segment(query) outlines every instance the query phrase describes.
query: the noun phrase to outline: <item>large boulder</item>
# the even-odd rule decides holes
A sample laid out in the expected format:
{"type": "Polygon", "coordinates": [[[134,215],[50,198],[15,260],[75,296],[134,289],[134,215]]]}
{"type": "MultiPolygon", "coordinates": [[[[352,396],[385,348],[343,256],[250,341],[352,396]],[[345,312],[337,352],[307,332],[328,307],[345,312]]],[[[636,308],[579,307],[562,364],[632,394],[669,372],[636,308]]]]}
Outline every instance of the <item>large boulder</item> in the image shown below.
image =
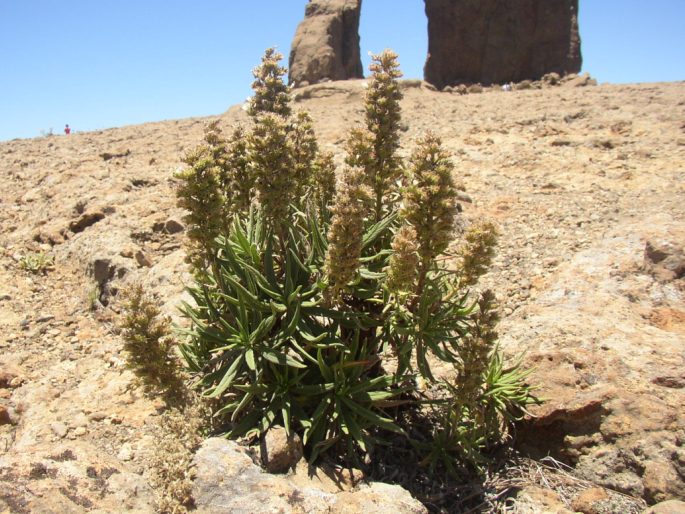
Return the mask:
{"type": "Polygon", "coordinates": [[[313,84],[327,80],[343,80],[355,78],[363,78],[363,71],[360,54],[358,29],[360,20],[361,0],[310,0],[305,9],[305,18],[298,27],[292,45],[289,60],[289,83],[294,86],[313,84]]]}
{"type": "Polygon", "coordinates": [[[324,470],[308,469],[305,464],[305,473],[286,475],[273,475],[265,472],[254,461],[246,449],[235,442],[220,438],[211,438],[204,441],[193,459],[196,478],[193,485],[193,497],[199,514],[236,514],[281,513],[344,514],[360,512],[375,512],[379,514],[427,514],[427,509],[400,486],[381,483],[357,484],[350,489],[342,480],[330,481],[324,470]]]}
{"type": "Polygon", "coordinates": [[[578,25],[578,0],[425,0],[425,9],[428,20],[428,55],[424,70],[425,80],[439,89],[461,83],[496,83],[519,82],[527,79],[536,80],[551,72],[562,75],[579,72],[582,63],[578,25]]]}

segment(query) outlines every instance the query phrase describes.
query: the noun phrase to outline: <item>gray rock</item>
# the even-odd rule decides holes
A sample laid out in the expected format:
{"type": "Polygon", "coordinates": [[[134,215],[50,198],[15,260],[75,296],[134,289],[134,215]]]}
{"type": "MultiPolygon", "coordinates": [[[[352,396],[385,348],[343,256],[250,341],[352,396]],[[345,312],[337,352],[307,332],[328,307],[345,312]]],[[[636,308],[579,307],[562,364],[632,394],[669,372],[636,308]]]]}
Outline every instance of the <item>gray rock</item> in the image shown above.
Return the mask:
{"type": "Polygon", "coordinates": [[[118,472],[112,474],[107,480],[107,489],[112,492],[115,501],[118,501],[121,509],[120,511],[145,512],[156,512],[154,498],[153,494],[144,477],[135,473],[125,472],[118,472]]]}
{"type": "Polygon", "coordinates": [[[50,425],[50,427],[54,434],[61,438],[63,438],[67,435],[68,429],[68,427],[63,423],[59,422],[55,422],[50,425]]]}
{"type": "Polygon", "coordinates": [[[122,461],[129,461],[133,459],[133,452],[131,446],[127,443],[123,445],[122,446],[117,454],[117,458],[122,461]]]}
{"type": "Polygon", "coordinates": [[[353,491],[337,493],[327,492],[317,487],[313,480],[309,484],[297,483],[288,476],[266,474],[237,443],[220,438],[210,438],[204,442],[196,454],[193,461],[196,471],[196,478],[193,485],[193,497],[199,514],[257,514],[277,512],[286,513],[304,512],[316,514],[331,513],[354,513],[366,511],[385,514],[423,514],[428,511],[406,491],[399,486],[377,483],[361,486],[353,491]]]}
{"type": "Polygon", "coordinates": [[[152,266],[152,262],[142,250],[137,250],[134,256],[137,263],[140,267],[150,267],[152,266]]]}
{"type": "Polygon", "coordinates": [[[685,514],[685,502],[678,500],[669,500],[667,501],[661,502],[645,510],[642,514],[685,514]]]}
{"type": "Polygon", "coordinates": [[[671,241],[648,240],[645,245],[643,266],[645,270],[651,273],[660,281],[668,281],[685,277],[685,251],[682,246],[675,242],[671,241]]]}
{"type": "Polygon", "coordinates": [[[184,225],[180,222],[174,219],[168,219],[164,226],[166,232],[170,234],[174,234],[184,231],[184,225]]]}

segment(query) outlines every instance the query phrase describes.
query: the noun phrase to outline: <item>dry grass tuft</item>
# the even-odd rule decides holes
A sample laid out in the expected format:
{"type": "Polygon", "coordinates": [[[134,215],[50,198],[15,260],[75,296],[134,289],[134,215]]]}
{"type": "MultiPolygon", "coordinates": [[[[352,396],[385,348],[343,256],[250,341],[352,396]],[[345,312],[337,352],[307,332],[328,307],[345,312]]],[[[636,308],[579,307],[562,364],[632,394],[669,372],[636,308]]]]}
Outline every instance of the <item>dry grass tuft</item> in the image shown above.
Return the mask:
{"type": "Polygon", "coordinates": [[[186,407],[171,407],[162,414],[156,427],[154,443],[150,458],[151,471],[149,481],[155,492],[158,509],[163,514],[183,514],[193,509],[192,486],[193,473],[192,462],[193,456],[202,441],[201,435],[205,418],[202,407],[197,400],[186,407]]]}
{"type": "MultiPolygon", "coordinates": [[[[536,486],[554,492],[568,509],[573,511],[572,502],[582,491],[599,486],[577,476],[572,468],[550,457],[546,457],[538,461],[527,458],[517,459],[485,479],[483,499],[480,504],[462,512],[466,513],[485,512],[515,514],[531,513],[532,509],[513,495],[527,487],[536,486]]],[[[606,489],[609,498],[598,505],[598,512],[633,514],[639,514],[647,508],[645,501],[614,490],[606,489]]]]}

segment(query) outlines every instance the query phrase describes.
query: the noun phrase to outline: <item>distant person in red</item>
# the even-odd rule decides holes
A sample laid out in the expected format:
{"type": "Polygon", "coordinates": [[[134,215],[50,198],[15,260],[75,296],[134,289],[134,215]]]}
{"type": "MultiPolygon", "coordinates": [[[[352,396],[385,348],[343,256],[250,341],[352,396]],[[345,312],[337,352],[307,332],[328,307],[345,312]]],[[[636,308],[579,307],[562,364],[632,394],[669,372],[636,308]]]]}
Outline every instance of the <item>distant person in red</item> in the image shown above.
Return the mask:
{"type": "Polygon", "coordinates": [[[68,124],[66,124],[64,130],[65,135],[69,135],[71,133],[71,129],[68,124]]]}

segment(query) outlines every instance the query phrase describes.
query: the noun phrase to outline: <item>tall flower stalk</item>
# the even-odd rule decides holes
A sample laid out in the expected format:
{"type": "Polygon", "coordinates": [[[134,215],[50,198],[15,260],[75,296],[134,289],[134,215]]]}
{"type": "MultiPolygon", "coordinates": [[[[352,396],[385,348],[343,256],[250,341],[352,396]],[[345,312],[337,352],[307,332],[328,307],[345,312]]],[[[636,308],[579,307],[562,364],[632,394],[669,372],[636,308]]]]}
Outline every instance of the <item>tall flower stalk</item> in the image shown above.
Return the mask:
{"type": "Polygon", "coordinates": [[[290,116],[291,112],[289,92],[289,88],[283,79],[287,70],[279,64],[283,56],[273,48],[269,48],[265,52],[261,62],[253,71],[254,80],[252,86],[254,94],[250,99],[248,105],[248,114],[254,118],[256,118],[265,113],[271,113],[286,118],[290,116]]]}
{"type": "Polygon", "coordinates": [[[456,200],[457,192],[452,179],[453,166],[447,153],[441,148],[441,141],[435,134],[429,133],[418,142],[418,147],[411,157],[409,170],[402,198],[403,204],[401,211],[402,217],[414,228],[418,245],[419,263],[419,294],[422,289],[431,264],[435,258],[446,250],[453,236],[454,222],[457,211],[456,200]]]}
{"type": "Polygon", "coordinates": [[[398,56],[390,50],[385,50],[381,54],[373,55],[370,69],[372,73],[365,99],[365,125],[370,135],[368,161],[365,165],[368,182],[374,194],[374,217],[377,222],[384,216],[384,208],[389,208],[393,202],[392,193],[396,192],[398,180],[402,172],[401,160],[397,154],[400,144],[399,132],[401,117],[400,102],[403,96],[401,92],[398,80],[402,75],[397,60],[398,56]]]}
{"type": "Polygon", "coordinates": [[[328,232],[328,250],[325,262],[325,271],[328,278],[328,297],[333,301],[337,300],[347,284],[355,278],[360,262],[363,229],[369,201],[371,197],[369,189],[365,184],[364,172],[359,168],[345,168],[339,186],[332,209],[332,219],[330,228],[328,232]]]}

